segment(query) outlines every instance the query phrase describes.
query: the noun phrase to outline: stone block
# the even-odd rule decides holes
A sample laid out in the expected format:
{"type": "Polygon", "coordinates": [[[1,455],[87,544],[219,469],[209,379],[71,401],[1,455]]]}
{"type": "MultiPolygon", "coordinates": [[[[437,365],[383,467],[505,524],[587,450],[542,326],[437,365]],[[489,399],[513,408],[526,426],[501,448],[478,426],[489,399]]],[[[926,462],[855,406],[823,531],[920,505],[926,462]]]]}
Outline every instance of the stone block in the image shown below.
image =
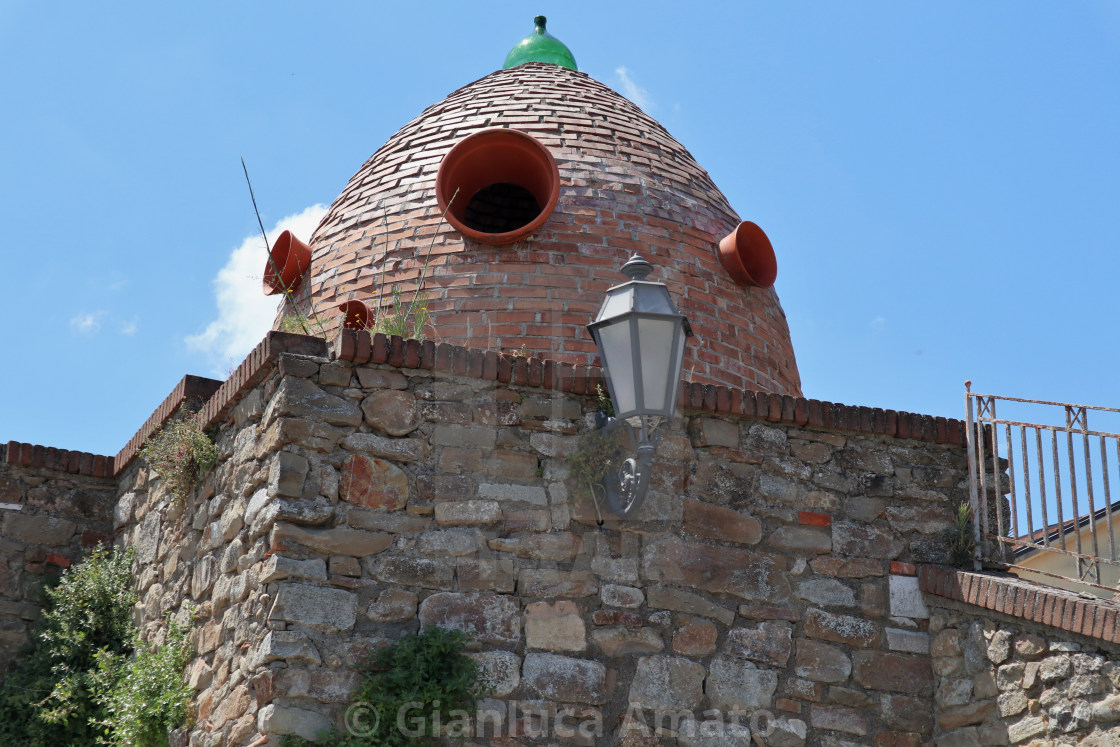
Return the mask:
{"type": "Polygon", "coordinates": [[[521,677],[521,659],[515,654],[505,651],[493,651],[481,653],[466,654],[475,661],[487,677],[487,681],[491,688],[491,696],[497,698],[503,698],[509,695],[518,687],[521,677]]]}
{"type": "Polygon", "coordinates": [[[417,613],[418,597],[414,593],[399,589],[390,589],[381,592],[375,601],[371,602],[367,610],[367,617],[376,622],[395,623],[407,622],[413,619],[417,613]]]}
{"type": "Polygon", "coordinates": [[[437,503],[435,507],[435,519],[437,523],[447,526],[482,526],[495,523],[501,520],[502,514],[500,506],[496,501],[486,500],[469,500],[465,501],[449,501],[437,503]]]}
{"type": "Polygon", "coordinates": [[[274,704],[269,704],[259,709],[257,717],[257,727],[260,732],[267,735],[274,734],[279,735],[294,734],[308,740],[315,740],[321,732],[328,731],[333,725],[331,718],[316,711],[274,704]]]}
{"type": "Polygon", "coordinates": [[[393,534],[417,534],[422,532],[431,525],[431,518],[398,511],[366,510],[353,508],[347,512],[347,522],[352,528],[371,531],[386,532],[393,534]]]}
{"type": "Polygon", "coordinates": [[[928,654],[930,649],[930,641],[929,634],[925,632],[907,630],[895,628],[885,628],[888,644],[888,648],[893,651],[898,651],[921,654],[928,654]]]}
{"type": "Polygon", "coordinates": [[[708,417],[696,417],[691,420],[688,428],[691,439],[692,445],[697,447],[714,446],[721,446],[733,448],[739,448],[739,424],[736,422],[708,417]]]}
{"type": "Polygon", "coordinates": [[[392,535],[358,530],[343,526],[334,527],[329,529],[309,529],[285,522],[278,522],[272,529],[270,540],[271,546],[299,544],[330,555],[346,555],[360,557],[378,554],[392,546],[393,540],[392,535]]]}
{"type": "Polygon", "coordinates": [[[521,639],[519,604],[514,597],[495,594],[470,592],[463,593],[439,592],[428,597],[420,604],[419,618],[422,628],[434,625],[463,631],[481,643],[507,644],[516,643],[521,639]]]}
{"type": "Polygon", "coordinates": [[[705,622],[694,622],[678,629],[673,637],[672,646],[674,653],[696,658],[702,658],[714,652],[718,637],[718,632],[713,624],[705,622]]]}
{"type": "Polygon", "coordinates": [[[783,557],[741,548],[718,547],[687,542],[672,537],[645,545],[643,549],[643,576],[651,581],[673,583],[700,589],[714,593],[724,593],[755,601],[785,599],[791,593],[785,572],[785,561],[783,557]]]}
{"type": "Polygon", "coordinates": [[[782,526],[771,532],[767,539],[766,544],[776,549],[799,552],[828,553],[832,551],[832,540],[830,528],[806,526],[782,526]]]}
{"type": "Polygon", "coordinates": [[[1015,652],[1020,656],[1028,660],[1034,660],[1039,658],[1045,654],[1048,650],[1048,644],[1041,636],[1031,633],[1021,633],[1015,637],[1014,644],[1015,652]]]}
{"type": "Polygon", "coordinates": [[[928,656],[924,657],[876,651],[857,651],[852,654],[854,679],[866,689],[881,690],[916,695],[927,695],[932,693],[933,685],[933,675],[928,656]]]}
{"type": "Polygon", "coordinates": [[[344,670],[305,669],[292,667],[280,669],[275,673],[274,686],[274,695],[281,698],[304,698],[326,703],[347,703],[360,683],[361,677],[357,672],[344,670]]]}
{"type": "Polygon", "coordinates": [[[423,588],[449,590],[453,588],[454,572],[453,567],[445,562],[413,555],[390,555],[374,559],[370,564],[371,576],[384,583],[405,586],[415,586],[423,588]]]}
{"type": "Polygon", "coordinates": [[[360,454],[354,454],[342,463],[339,496],[342,500],[360,507],[388,511],[402,510],[408,503],[410,492],[408,476],[402,469],[389,461],[360,454]]]}
{"type": "Polygon", "coordinates": [[[357,375],[361,387],[367,389],[393,389],[404,390],[408,388],[408,378],[396,370],[377,368],[370,366],[360,366],[353,369],[357,375]]]}
{"type": "Polygon", "coordinates": [[[683,507],[683,532],[693,535],[722,542],[751,545],[757,544],[761,540],[762,530],[760,522],[756,519],[733,509],[693,499],[685,499],[683,507]]]}
{"type": "Polygon", "coordinates": [[[377,431],[396,437],[406,436],[417,428],[421,421],[421,414],[414,395],[406,391],[387,389],[374,392],[363,400],[360,406],[367,423],[377,431]]]}
{"type": "Polygon", "coordinates": [[[884,561],[864,558],[845,558],[834,556],[821,556],[811,560],[810,565],[815,573],[841,578],[860,578],[885,576],[886,572],[884,561]]]}
{"type": "Polygon", "coordinates": [[[785,622],[761,622],[755,628],[738,627],[732,628],[729,632],[723,649],[725,653],[766,664],[784,667],[791,653],[792,626],[785,622]]]}
{"type": "Polygon", "coordinates": [[[928,619],[931,614],[923,598],[916,576],[909,576],[891,575],[889,583],[890,593],[890,614],[895,617],[906,617],[918,619],[928,619]]]}
{"type": "Polygon", "coordinates": [[[543,569],[539,570],[527,570],[520,571],[518,578],[518,591],[521,596],[530,598],[583,597],[598,594],[598,586],[595,577],[584,571],[567,571],[543,569]]]}
{"type": "Polygon", "coordinates": [[[420,535],[418,539],[417,548],[422,554],[439,556],[447,558],[454,557],[460,557],[476,554],[484,544],[484,535],[476,528],[457,527],[452,529],[429,531],[420,535]]]}
{"type": "Polygon", "coordinates": [[[542,601],[527,605],[524,618],[525,639],[527,648],[559,652],[579,652],[587,649],[585,624],[576,605],[569,601],[559,601],[552,603],[542,601]]]}
{"type": "Polygon", "coordinates": [[[856,603],[853,589],[840,581],[833,578],[811,578],[797,583],[796,592],[801,599],[816,605],[824,607],[854,607],[856,603]]]}
{"type": "Polygon", "coordinates": [[[682,709],[696,709],[704,696],[704,683],[706,672],[703,666],[684,658],[667,656],[646,656],[639,659],[628,696],[630,706],[655,710],[682,709]]]}
{"type": "Polygon", "coordinates": [[[522,681],[530,693],[553,701],[593,704],[605,704],[609,697],[606,667],[596,662],[553,654],[537,653],[527,653],[522,666],[522,681]]]}
{"type": "Polygon", "coordinates": [[[905,543],[891,531],[874,525],[839,520],[832,525],[832,537],[834,549],[838,554],[890,560],[898,557],[905,547],[905,543]]]}
{"type": "Polygon", "coordinates": [[[321,581],[327,581],[326,563],[323,559],[315,558],[304,560],[298,560],[275,554],[263,560],[261,569],[260,582],[265,584],[288,578],[298,578],[321,581]]]}
{"type": "Polygon", "coordinates": [[[724,711],[735,709],[750,711],[762,709],[771,709],[774,694],[777,688],[778,676],[775,671],[767,669],[759,669],[751,663],[735,658],[717,655],[712,661],[709,667],[706,689],[711,707],[724,711]]]}
{"type": "Polygon", "coordinates": [[[633,587],[614,584],[604,584],[600,590],[600,598],[604,606],[634,609],[640,607],[645,601],[645,596],[641,589],[633,587]]]}
{"type": "Polygon", "coordinates": [[[220,700],[209,719],[210,726],[215,729],[220,729],[229,721],[243,716],[254,703],[246,685],[241,685],[220,700]]]}
{"type": "Polygon", "coordinates": [[[501,593],[511,593],[515,590],[516,582],[516,569],[512,559],[459,559],[457,563],[456,574],[460,590],[494,591],[501,593]]]}
{"type": "Polygon", "coordinates": [[[493,478],[504,479],[531,480],[538,477],[539,462],[537,456],[523,452],[505,449],[495,449],[483,460],[482,469],[483,473],[493,478]]]}
{"type": "Polygon", "coordinates": [[[858,617],[831,613],[811,607],[805,614],[805,634],[810,637],[856,646],[869,647],[877,645],[880,639],[880,628],[872,622],[858,617]]]}
{"type": "Polygon", "coordinates": [[[810,639],[800,639],[797,643],[794,672],[799,676],[816,682],[835,683],[845,682],[851,673],[852,665],[848,654],[841,648],[810,639]]]}
{"type": "MultiPolygon", "coordinates": [[[[677,744],[681,747],[753,747],[755,743],[751,741],[751,729],[748,724],[733,722],[726,723],[715,718],[707,718],[702,720],[688,719],[681,721],[677,734],[677,744]]],[[[774,744],[768,740],[767,745],[774,744]]]]}
{"type": "MultiPolygon", "coordinates": [[[[515,502],[522,502],[542,506],[548,505],[548,498],[543,487],[537,486],[485,482],[478,485],[478,497],[500,501],[515,502]]],[[[536,459],[533,457],[534,472],[536,468],[536,459]]]]}
{"type": "Polygon", "coordinates": [[[393,438],[370,433],[351,433],[342,440],[342,446],[347,450],[397,462],[425,461],[430,453],[430,447],[427,441],[415,438],[393,438]]]}
{"type": "Polygon", "coordinates": [[[552,527],[552,512],[546,508],[528,509],[523,509],[503,507],[502,512],[502,520],[506,530],[512,532],[521,532],[525,531],[536,532],[548,532],[552,527]]]}
{"type": "Polygon", "coordinates": [[[847,707],[812,704],[810,712],[810,725],[814,728],[836,731],[857,736],[863,736],[867,734],[867,726],[865,721],[858,711],[847,707]]]}
{"type": "Polygon", "coordinates": [[[307,459],[295,453],[283,451],[275,454],[270,464],[268,486],[269,495],[302,498],[304,482],[309,469],[309,463],[307,459]]]}
{"type": "Polygon", "coordinates": [[[670,586],[655,586],[647,588],[647,606],[654,609],[662,609],[688,613],[716,619],[725,625],[729,625],[734,621],[735,612],[717,604],[700,595],[670,586]]]}
{"type": "Polygon", "coordinates": [[[592,632],[591,637],[595,644],[606,656],[611,658],[635,654],[651,654],[660,652],[665,647],[662,638],[655,630],[647,627],[629,628],[623,627],[597,628],[592,632]]]}
{"type": "Polygon", "coordinates": [[[356,619],[357,605],[357,596],[352,592],[340,589],[290,583],[281,586],[269,614],[269,619],[302,625],[328,633],[344,632],[353,628],[356,619]]]}
{"type": "Polygon", "coordinates": [[[933,730],[933,710],[930,703],[927,699],[892,693],[885,693],[880,696],[880,705],[879,712],[884,724],[892,729],[905,732],[917,732],[928,734],[933,730]]]}
{"type": "Polygon", "coordinates": [[[487,544],[490,549],[501,552],[508,552],[522,558],[562,561],[572,560],[582,551],[582,542],[579,536],[568,532],[520,534],[510,537],[490,539],[487,544]]]}
{"type": "Polygon", "coordinates": [[[317,419],[333,425],[355,427],[362,422],[362,414],[358,404],[351,399],[328,393],[308,379],[287,376],[282,379],[267,409],[262,422],[268,427],[276,417],[292,417],[304,419],[317,419]]]}
{"type": "Polygon", "coordinates": [[[497,431],[494,427],[474,425],[469,426],[459,425],[437,425],[433,430],[430,441],[433,446],[446,446],[482,449],[495,449],[497,431]]]}

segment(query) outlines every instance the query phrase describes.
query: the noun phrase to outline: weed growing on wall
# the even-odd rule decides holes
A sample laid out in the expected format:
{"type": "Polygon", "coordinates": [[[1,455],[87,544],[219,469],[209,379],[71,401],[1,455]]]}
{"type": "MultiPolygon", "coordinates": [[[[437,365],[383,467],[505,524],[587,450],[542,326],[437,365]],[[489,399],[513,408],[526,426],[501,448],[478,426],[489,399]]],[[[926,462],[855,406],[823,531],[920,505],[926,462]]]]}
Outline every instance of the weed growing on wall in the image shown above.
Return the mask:
{"type": "Polygon", "coordinates": [[[954,526],[945,532],[944,543],[952,565],[963,568],[971,567],[974,557],[975,545],[972,510],[970,504],[962,501],[957,507],[954,517],[954,526]]]}
{"type": "MultiPolygon", "coordinates": [[[[424,631],[401,638],[388,647],[374,653],[362,671],[363,682],[347,715],[357,713],[360,707],[368,710],[368,718],[348,720],[346,732],[335,731],[320,737],[316,744],[337,747],[400,747],[431,744],[439,726],[438,714],[461,709],[473,714],[475,701],[490,694],[485,675],[474,660],[464,653],[471,638],[459,631],[433,627],[424,631]]],[[[312,743],[297,736],[287,736],[281,744],[285,747],[298,747],[312,743]]]]}
{"type": "Polygon", "coordinates": [[[173,496],[182,499],[195,487],[203,476],[218,463],[218,452],[215,444],[202,428],[202,424],[196,414],[185,414],[172,419],[147,441],[139,453],[160,476],[173,496]]]}
{"type": "MultiPolygon", "coordinates": [[[[624,432],[621,428],[607,433],[606,428],[597,428],[582,435],[575,450],[570,453],[566,459],[570,474],[575,483],[576,491],[588,493],[594,501],[597,513],[599,512],[599,496],[596,491],[602,491],[601,485],[608,474],[617,464],[620,451],[623,445],[624,432]]],[[[597,390],[597,411],[602,418],[613,417],[615,410],[609,396],[600,385],[597,390]]],[[[602,524],[601,515],[598,522],[602,524]]]]}
{"type": "Polygon", "coordinates": [[[0,690],[0,747],[16,747],[94,744],[103,731],[99,724],[110,717],[98,694],[102,682],[97,661],[100,655],[128,657],[136,643],[130,614],[137,599],[131,579],[132,550],[111,552],[100,546],[83,561],[64,572],[58,585],[46,591],[46,609],[32,635],[33,648],[10,666],[0,690]]]}

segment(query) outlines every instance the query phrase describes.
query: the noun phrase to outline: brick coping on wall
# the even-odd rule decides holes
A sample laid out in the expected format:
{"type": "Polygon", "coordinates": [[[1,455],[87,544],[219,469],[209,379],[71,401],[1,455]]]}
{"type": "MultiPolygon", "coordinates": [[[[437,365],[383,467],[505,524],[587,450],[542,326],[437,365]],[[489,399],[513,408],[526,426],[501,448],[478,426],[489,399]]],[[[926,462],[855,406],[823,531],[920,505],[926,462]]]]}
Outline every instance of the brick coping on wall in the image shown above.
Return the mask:
{"type": "Polygon", "coordinates": [[[1003,573],[971,571],[936,565],[921,565],[918,571],[920,589],[924,592],[991,610],[1014,617],[1033,621],[1044,625],[1120,645],[1120,604],[1114,601],[1093,597],[1087,598],[1076,592],[1047,586],[1003,573]]]}
{"type": "MultiPolygon", "coordinates": [[[[320,338],[275,331],[269,332],[225,382],[191,375],[184,377],[115,457],[69,451],[11,441],[7,444],[6,459],[9,463],[99,477],[113,477],[124,471],[148,438],[190,400],[203,402],[200,412],[207,427],[220,422],[247,391],[259,384],[274,368],[281,353],[333,358],[359,364],[385,364],[399,368],[444,371],[467,377],[583,395],[594,394],[605,381],[600,368],[471,349],[461,346],[375,334],[362,330],[343,329],[330,347],[320,338]]],[[[840,404],[812,399],[712,385],[681,382],[678,406],[716,414],[764,419],[771,422],[960,445],[965,444],[965,429],[963,421],[893,410],[840,404]]]]}

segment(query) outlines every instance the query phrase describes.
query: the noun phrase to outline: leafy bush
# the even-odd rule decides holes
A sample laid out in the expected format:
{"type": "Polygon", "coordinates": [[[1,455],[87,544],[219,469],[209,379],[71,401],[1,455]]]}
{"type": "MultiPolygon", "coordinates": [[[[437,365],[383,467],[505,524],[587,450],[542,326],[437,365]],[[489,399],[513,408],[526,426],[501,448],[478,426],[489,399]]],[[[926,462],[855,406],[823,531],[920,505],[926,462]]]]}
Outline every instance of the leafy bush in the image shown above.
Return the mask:
{"type": "Polygon", "coordinates": [[[131,653],[135,642],[131,614],[136,598],[130,572],[133,554],[98,547],[87,559],[64,572],[58,585],[46,591],[46,611],[32,634],[33,649],[11,665],[0,688],[0,747],[16,747],[96,744],[97,724],[109,717],[97,696],[99,652],[124,657],[131,653]]]}
{"type": "MultiPolygon", "coordinates": [[[[448,723],[448,713],[459,708],[473,714],[475,701],[490,693],[486,678],[475,661],[463,652],[471,639],[463,632],[433,627],[422,632],[402,638],[373,654],[363,672],[363,683],[356,694],[354,702],[368,705],[377,713],[363,722],[369,732],[358,735],[335,731],[322,735],[316,744],[334,747],[400,747],[429,744],[435,735],[435,712],[439,710],[444,724],[448,723]],[[409,736],[397,728],[397,714],[407,707],[407,725],[409,733],[419,733],[424,736],[409,736]]],[[[282,743],[286,747],[297,747],[310,743],[298,736],[287,736],[282,743]]]]}
{"type": "Polygon", "coordinates": [[[182,499],[197,485],[202,476],[218,463],[218,453],[216,445],[203,430],[197,416],[193,414],[185,414],[170,420],[147,441],[139,453],[155,470],[164,481],[172,495],[182,499]]]}
{"type": "Polygon", "coordinates": [[[97,659],[104,687],[98,694],[98,700],[108,715],[103,724],[107,737],[103,743],[123,747],[160,747],[168,744],[168,732],[186,723],[190,715],[192,691],[182,674],[193,655],[189,641],[190,630],[181,626],[168,617],[165,642],[159,647],[146,644],[137,635],[135,639],[135,655],[132,659],[103,652],[97,659]]]}

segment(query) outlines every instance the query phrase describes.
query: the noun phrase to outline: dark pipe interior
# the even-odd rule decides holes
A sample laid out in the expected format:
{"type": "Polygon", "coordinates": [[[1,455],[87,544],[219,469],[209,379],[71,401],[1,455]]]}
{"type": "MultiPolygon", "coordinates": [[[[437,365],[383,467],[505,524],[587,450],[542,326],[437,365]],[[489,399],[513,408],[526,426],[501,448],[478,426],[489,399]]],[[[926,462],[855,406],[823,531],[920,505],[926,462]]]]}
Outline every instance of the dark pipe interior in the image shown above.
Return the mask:
{"type": "Polygon", "coordinates": [[[466,207],[462,222],[471,229],[486,233],[499,234],[516,230],[532,222],[542,211],[540,204],[530,191],[516,184],[510,183],[497,183],[479,190],[471,199],[466,207]]]}

